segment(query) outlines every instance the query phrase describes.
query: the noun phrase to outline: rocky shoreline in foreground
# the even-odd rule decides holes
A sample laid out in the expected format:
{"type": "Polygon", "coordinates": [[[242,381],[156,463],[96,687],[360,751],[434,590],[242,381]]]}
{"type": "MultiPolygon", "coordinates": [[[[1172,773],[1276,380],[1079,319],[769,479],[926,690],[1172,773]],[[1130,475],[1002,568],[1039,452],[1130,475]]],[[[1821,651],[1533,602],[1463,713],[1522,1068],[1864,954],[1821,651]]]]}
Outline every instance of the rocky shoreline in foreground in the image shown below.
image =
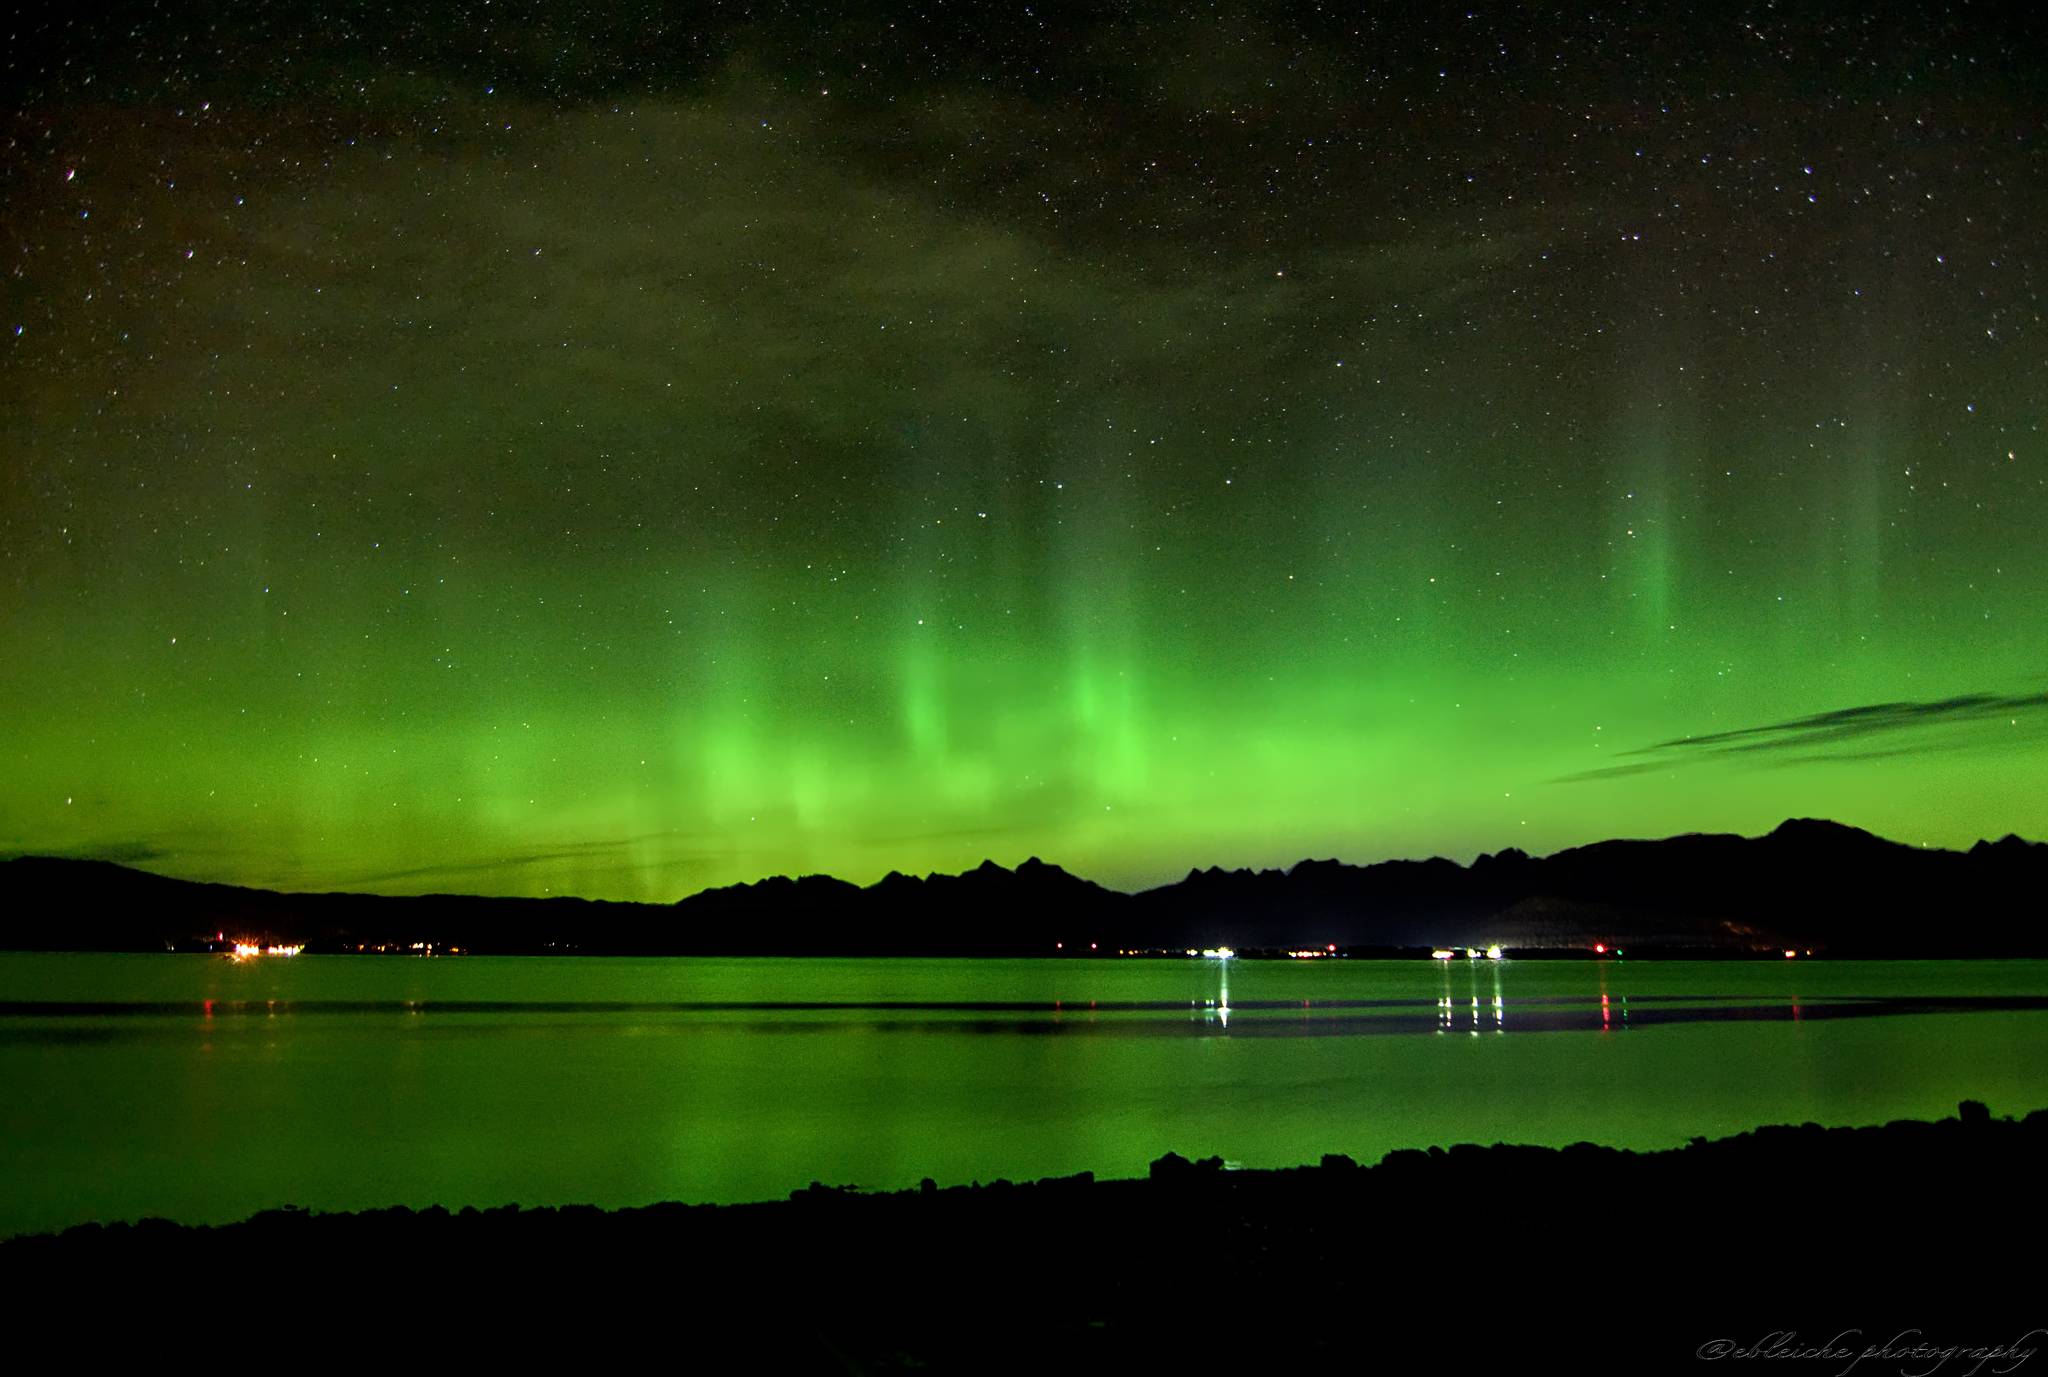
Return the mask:
{"type": "Polygon", "coordinates": [[[1660,1152],[1492,1145],[1395,1152],[1373,1167],[1335,1156],[1295,1169],[1231,1171],[1167,1154],[1143,1180],[1056,1179],[876,1194],[816,1184],[783,1201],[747,1205],[390,1210],[328,1215],[278,1210],[231,1226],[96,1225],[0,1243],[0,1277],[19,1314],[49,1314],[83,1299],[128,1314],[208,1286],[284,1301],[300,1316],[356,1314],[359,1324],[333,1341],[462,1342],[462,1352],[577,1353],[590,1323],[686,1338],[693,1351],[775,1371],[1149,1370],[1171,1363],[1386,1360],[1437,1355],[1462,1367],[1483,1358],[1498,1370],[1579,1370],[1595,1357],[1626,1371],[1690,1370],[1722,1358],[1774,1358],[1773,1368],[1830,1372],[1823,1341],[1873,1348],[1856,1371],[1929,1372],[1881,1345],[1905,1329],[1957,1351],[1940,1371],[2015,1371],[2014,1358],[1961,1361],[1962,1353],[2018,1343],[2048,1316],[2037,1282],[2042,1162],[2048,1160],[2048,1109],[2003,1119],[1968,1101],[1954,1118],[1861,1128],[1773,1127],[1660,1152]]]}

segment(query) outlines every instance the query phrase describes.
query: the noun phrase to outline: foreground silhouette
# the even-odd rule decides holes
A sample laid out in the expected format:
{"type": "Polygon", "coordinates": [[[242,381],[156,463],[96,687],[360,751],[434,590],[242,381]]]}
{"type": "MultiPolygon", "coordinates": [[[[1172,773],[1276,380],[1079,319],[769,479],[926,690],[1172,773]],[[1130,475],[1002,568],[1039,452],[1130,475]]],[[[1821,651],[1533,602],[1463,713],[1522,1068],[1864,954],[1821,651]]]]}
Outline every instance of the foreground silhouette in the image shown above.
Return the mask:
{"type": "Polygon", "coordinates": [[[1078,956],[1229,945],[1242,951],[1333,946],[1351,955],[1498,944],[1528,953],[1606,947],[1742,955],[1793,949],[1850,957],[2048,955],[2048,845],[2009,837],[1962,852],[1909,847],[1836,823],[1796,819],[1759,838],[1698,834],[1653,841],[1607,841],[1538,858],[1513,849],[1480,856],[1468,867],[1440,858],[1359,866],[1313,859],[1283,870],[1192,871],[1181,881],[1132,895],[1110,890],[1033,858],[1012,870],[988,862],[961,875],[889,876],[865,889],[831,877],[777,878],[701,892],[672,905],[441,896],[298,895],[174,880],[103,862],[28,857],[0,863],[0,894],[8,899],[0,945],[17,949],[206,950],[243,936],[326,951],[433,949],[505,954],[1078,956]]]}
{"type": "MultiPolygon", "coordinates": [[[[2044,1317],[2033,1253],[2040,1221],[2038,1165],[2048,1154],[2048,1109],[2013,1122],[1966,1101],[1956,1119],[1856,1128],[1775,1127],[1664,1152],[1467,1146],[1395,1153],[1369,1169],[1338,1156],[1295,1170],[1236,1171],[1166,1155],[1141,1182],[1075,1178],[875,1194],[815,1185],[782,1202],[737,1206],[390,1211],[334,1216],[275,1211],[229,1227],[93,1226],[0,1244],[0,1281],[19,1316],[45,1316],[82,1303],[121,1317],[144,1316],[221,1287],[290,1304],[299,1341],[342,1346],[408,1336],[389,1356],[596,1355],[628,1333],[706,1359],[775,1371],[1156,1370],[1170,1363],[1340,1363],[1344,1370],[1400,1371],[1428,1356],[1456,1371],[1683,1371],[1772,1343],[1862,1349],[1888,1343],[2041,1348],[2044,1317]]],[[[1927,1373],[1934,1365],[1871,1358],[1857,1372],[1927,1373]]],[[[1769,1363],[1776,1370],[1843,1372],[1817,1360],[1769,1363]]],[[[1940,1371],[2013,1371],[2006,1360],[1940,1371]]]]}

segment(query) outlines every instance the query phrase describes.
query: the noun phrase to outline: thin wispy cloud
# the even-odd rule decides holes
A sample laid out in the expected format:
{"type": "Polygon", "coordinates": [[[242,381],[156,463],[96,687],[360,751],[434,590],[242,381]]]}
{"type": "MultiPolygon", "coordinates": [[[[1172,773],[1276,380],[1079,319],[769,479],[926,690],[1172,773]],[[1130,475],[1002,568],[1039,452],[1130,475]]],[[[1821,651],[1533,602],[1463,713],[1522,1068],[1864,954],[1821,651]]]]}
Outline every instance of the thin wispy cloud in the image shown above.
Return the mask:
{"type": "Polygon", "coordinates": [[[90,842],[68,847],[39,847],[32,851],[12,848],[6,854],[11,856],[28,855],[71,860],[86,860],[110,862],[130,866],[139,866],[174,854],[171,848],[157,842],[139,839],[90,842]]]}
{"type": "Polygon", "coordinates": [[[731,853],[701,840],[666,832],[629,837],[568,843],[549,849],[510,853],[467,861],[457,861],[353,875],[331,882],[338,886],[397,884],[435,877],[453,878],[480,875],[510,875],[531,866],[568,862],[602,865],[609,857],[616,862],[611,868],[633,868],[635,850],[662,842],[674,849],[662,857],[665,864],[714,861],[727,858],[731,853]]]}
{"type": "Polygon", "coordinates": [[[1847,708],[1760,726],[1672,739],[1628,753],[1636,756],[1670,750],[1768,750],[1919,727],[1939,723],[1971,722],[2038,711],[2048,706],[2048,692],[2022,695],[1974,694],[1921,702],[1901,701],[1847,708]]]}
{"type": "Polygon", "coordinates": [[[1825,763],[1922,755],[1969,748],[1985,726],[2018,725],[2022,719],[2037,719],[2048,707],[2048,691],[2020,694],[1975,693],[1934,700],[1906,700],[1854,706],[1770,723],[1670,739],[1621,753],[1630,762],[1556,777],[1555,783],[1582,782],[1662,771],[1710,761],[1771,755],[1781,757],[1760,764],[1825,763]],[[1900,739],[1873,746],[1868,738],[1889,735],[1900,739]]]}

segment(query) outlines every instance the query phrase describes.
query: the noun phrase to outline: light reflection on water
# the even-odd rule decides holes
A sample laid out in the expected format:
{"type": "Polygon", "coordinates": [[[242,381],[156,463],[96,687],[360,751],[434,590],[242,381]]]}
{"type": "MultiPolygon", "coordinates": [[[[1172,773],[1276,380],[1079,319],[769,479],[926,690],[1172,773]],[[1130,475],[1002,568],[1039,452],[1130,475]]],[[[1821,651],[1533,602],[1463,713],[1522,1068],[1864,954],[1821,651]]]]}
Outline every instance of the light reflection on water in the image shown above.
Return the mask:
{"type": "Polygon", "coordinates": [[[439,1031],[454,1033],[485,1019],[543,1020],[681,1034],[820,1033],[850,1030],[944,1034],[1293,1037],[1413,1034],[1605,1031],[1696,1022],[1795,1021],[1939,1014],[2007,1014],[2048,1012],[2048,995],[1847,997],[1802,1005],[1795,999],[1762,1002],[1742,995],[1638,996],[1633,1019],[1629,998],[1601,992],[1596,1001],[1447,995],[1429,1000],[1229,1001],[1227,980],[1216,998],[1198,1001],[1090,1003],[1079,1020],[1067,1006],[990,1002],[751,1002],[374,1001],[0,1002],[0,1042],[185,1038],[195,1017],[199,1022],[432,1016],[439,1031]]]}
{"type": "Polygon", "coordinates": [[[1649,1148],[1774,1122],[1852,1123],[1945,1115],[1965,1096],[2010,1114],[2048,1105],[2048,962],[1107,961],[981,962],[518,960],[301,957],[272,963],[189,957],[6,956],[0,966],[0,1233],[147,1214],[220,1221],[286,1202],[314,1207],[765,1199],[817,1180],[878,1188],[1063,1174],[1136,1175],[1165,1150],[1265,1167],[1456,1141],[1599,1142],[1649,1148]]]}

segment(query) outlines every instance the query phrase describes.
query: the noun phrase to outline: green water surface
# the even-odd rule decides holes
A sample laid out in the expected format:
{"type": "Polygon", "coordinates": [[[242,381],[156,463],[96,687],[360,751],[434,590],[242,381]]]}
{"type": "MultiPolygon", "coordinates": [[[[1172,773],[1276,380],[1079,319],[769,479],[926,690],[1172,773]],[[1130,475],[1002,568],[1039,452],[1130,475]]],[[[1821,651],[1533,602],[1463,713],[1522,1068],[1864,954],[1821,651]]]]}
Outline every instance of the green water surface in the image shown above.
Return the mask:
{"type": "Polygon", "coordinates": [[[1260,1168],[1463,1140],[1660,1147],[1780,1121],[1856,1124],[1949,1114],[1967,1096],[2005,1115],[2048,1105],[2048,962],[1842,962],[1074,960],[1070,961],[294,958],[0,954],[0,1235],[148,1215],[217,1223],[284,1203],[312,1208],[745,1200],[777,1197],[812,1181],[880,1188],[1065,1174],[1136,1175],[1168,1149],[1260,1168]]]}

